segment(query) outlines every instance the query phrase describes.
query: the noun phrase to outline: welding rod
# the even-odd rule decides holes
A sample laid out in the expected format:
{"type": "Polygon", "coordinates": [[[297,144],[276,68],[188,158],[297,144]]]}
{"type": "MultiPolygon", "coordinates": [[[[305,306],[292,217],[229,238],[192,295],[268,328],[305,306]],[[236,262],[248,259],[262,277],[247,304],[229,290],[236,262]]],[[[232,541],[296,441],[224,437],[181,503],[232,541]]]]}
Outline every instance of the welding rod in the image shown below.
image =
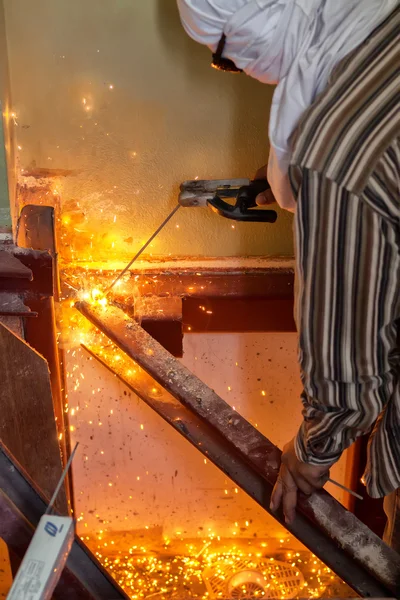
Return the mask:
{"type": "Polygon", "coordinates": [[[111,290],[116,284],[125,274],[129,270],[132,265],[140,256],[149,245],[161,231],[175,214],[181,206],[179,203],[163,222],[136,254],[130,262],[121,272],[118,276],[112,283],[105,291],[106,294],[110,292],[111,290]]]}
{"type": "Polygon", "coordinates": [[[327,481],[334,485],[343,490],[347,492],[353,496],[361,500],[363,500],[363,497],[357,493],[343,485],[336,481],[330,478],[327,481]]]}
{"type": "Polygon", "coordinates": [[[77,442],[72,452],[63,472],[49,504],[45,513],[46,515],[51,513],[54,504],[66,477],[71,465],[80,442],[77,442]]]}

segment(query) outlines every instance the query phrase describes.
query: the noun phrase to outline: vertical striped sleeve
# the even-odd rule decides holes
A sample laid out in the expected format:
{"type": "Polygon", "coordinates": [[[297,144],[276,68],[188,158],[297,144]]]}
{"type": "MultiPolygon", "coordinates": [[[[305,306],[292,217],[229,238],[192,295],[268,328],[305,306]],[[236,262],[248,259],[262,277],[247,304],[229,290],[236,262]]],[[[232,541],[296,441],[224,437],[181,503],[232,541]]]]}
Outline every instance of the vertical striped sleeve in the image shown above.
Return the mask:
{"type": "Polygon", "coordinates": [[[398,228],[360,197],[315,171],[304,168],[293,168],[292,181],[297,181],[297,211],[295,219],[297,279],[296,317],[299,334],[299,357],[304,391],[302,396],[304,421],[297,439],[297,454],[302,461],[314,464],[329,464],[337,461],[342,452],[361,435],[369,431],[392,397],[395,385],[397,320],[400,315],[399,297],[400,261],[398,228]]]}
{"type": "Polygon", "coordinates": [[[400,321],[400,142],[399,138],[400,62],[400,5],[353,53],[337,66],[326,89],[305,114],[294,137],[290,176],[297,203],[296,228],[297,273],[298,277],[297,319],[300,336],[300,360],[303,382],[304,421],[297,439],[297,454],[302,460],[316,464],[329,464],[337,460],[343,450],[362,434],[374,428],[370,439],[368,463],[365,478],[369,494],[374,497],[386,495],[400,487],[400,352],[397,337],[400,321]]]}

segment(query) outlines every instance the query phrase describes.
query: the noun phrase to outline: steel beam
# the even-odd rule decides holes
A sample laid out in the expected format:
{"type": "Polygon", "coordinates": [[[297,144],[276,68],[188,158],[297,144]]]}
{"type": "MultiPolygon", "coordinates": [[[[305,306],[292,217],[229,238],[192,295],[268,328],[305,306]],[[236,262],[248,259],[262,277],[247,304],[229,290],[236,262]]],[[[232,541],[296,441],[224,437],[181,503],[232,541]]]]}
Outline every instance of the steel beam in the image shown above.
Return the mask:
{"type": "MultiPolygon", "coordinates": [[[[141,297],[164,296],[171,296],[189,298],[267,298],[293,298],[294,282],[294,275],[293,270],[290,266],[283,267],[271,265],[262,267],[240,266],[235,267],[230,265],[217,267],[207,266],[207,260],[191,266],[191,260],[188,267],[183,260],[173,266],[165,266],[162,262],[156,263],[152,269],[141,266],[132,269],[123,281],[123,285],[113,289],[113,297],[120,303],[132,304],[133,300],[137,297],[139,288],[141,297]]],[[[63,294],[66,297],[72,296],[68,283],[74,288],[80,288],[82,283],[92,280],[96,287],[105,290],[117,274],[114,270],[107,270],[107,266],[99,268],[90,265],[82,266],[75,263],[72,268],[68,265],[62,267],[61,272],[64,285],[63,294]]]]}
{"type": "MultiPolygon", "coordinates": [[[[263,435],[163,348],[140,327],[119,309],[112,306],[104,308],[79,302],[75,307],[129,357],[148,373],[156,382],[187,411],[177,419],[167,415],[165,403],[158,403],[158,412],[224,471],[269,512],[269,499],[278,474],[281,452],[263,435]],[[220,446],[213,449],[210,431],[218,438],[220,446]],[[197,436],[208,434],[207,442],[197,436]]],[[[322,491],[309,498],[300,496],[297,519],[289,530],[345,581],[362,596],[400,597],[400,557],[326,492],[322,491]]],[[[271,514],[285,527],[282,514],[271,514]]],[[[145,394],[136,390],[142,398],[145,394]]]]}
{"type": "Polygon", "coordinates": [[[51,256],[48,252],[41,252],[29,249],[20,248],[11,246],[5,246],[5,250],[10,253],[32,272],[33,276],[32,280],[20,278],[8,277],[0,277],[0,291],[13,292],[19,292],[23,293],[28,297],[31,295],[53,296],[53,260],[51,256]]]}
{"type": "MultiPolygon", "coordinates": [[[[55,210],[52,206],[26,205],[22,210],[19,218],[17,230],[17,242],[20,247],[19,252],[23,254],[29,252],[46,255],[50,260],[47,275],[48,283],[51,287],[51,294],[27,294],[26,303],[32,311],[37,314],[37,318],[25,322],[25,338],[28,343],[47,360],[49,368],[54,410],[59,434],[59,444],[64,466],[70,454],[70,434],[68,420],[68,416],[65,412],[64,375],[62,368],[64,356],[63,351],[58,349],[55,304],[59,296],[59,285],[57,251],[55,228],[55,210]]],[[[72,477],[69,472],[62,494],[70,508],[74,508],[72,477]]],[[[35,282],[36,273],[35,271],[33,283],[35,282]]]]}

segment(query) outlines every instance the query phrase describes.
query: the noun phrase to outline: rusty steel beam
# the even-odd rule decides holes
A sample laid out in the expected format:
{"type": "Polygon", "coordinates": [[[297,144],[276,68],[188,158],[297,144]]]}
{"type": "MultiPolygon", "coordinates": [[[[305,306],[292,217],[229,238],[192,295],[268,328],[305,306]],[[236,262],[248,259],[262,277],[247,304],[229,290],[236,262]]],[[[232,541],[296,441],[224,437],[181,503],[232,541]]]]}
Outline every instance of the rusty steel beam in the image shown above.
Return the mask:
{"type": "Polygon", "coordinates": [[[30,248],[41,251],[48,251],[52,257],[53,275],[53,295],[56,301],[59,297],[59,285],[57,257],[57,247],[55,227],[55,209],[51,206],[25,205],[22,209],[19,217],[17,229],[17,243],[20,248],[30,248]]]}
{"type": "MultiPolygon", "coordinates": [[[[293,271],[290,260],[276,261],[253,261],[253,265],[240,262],[235,266],[231,261],[205,261],[171,261],[167,263],[160,261],[150,268],[141,266],[133,269],[126,276],[120,286],[113,288],[112,295],[114,304],[138,321],[137,305],[159,304],[178,300],[183,304],[182,320],[184,332],[287,332],[296,331],[293,316],[293,271]]],[[[112,270],[97,266],[75,264],[63,266],[63,294],[66,298],[77,299],[76,292],[83,285],[105,290],[117,273],[112,270]]],[[[182,350],[182,339],[175,313],[167,308],[164,314],[164,319],[160,320],[159,315],[145,314],[140,325],[176,357],[182,350]]]]}
{"type": "MultiPolygon", "coordinates": [[[[113,289],[113,297],[120,303],[130,305],[137,297],[139,292],[141,297],[164,296],[171,296],[189,298],[242,298],[246,297],[261,298],[293,298],[294,288],[294,274],[293,269],[288,267],[282,268],[277,266],[253,267],[233,267],[228,265],[224,267],[201,266],[185,267],[183,262],[183,266],[165,267],[162,262],[157,265],[157,269],[147,269],[141,266],[129,272],[129,278],[123,281],[123,286],[113,289]]],[[[87,282],[91,280],[101,289],[106,289],[116,275],[115,271],[109,271],[105,268],[100,269],[84,267],[77,264],[72,268],[68,265],[63,267],[61,272],[64,285],[63,294],[66,297],[74,296],[67,284],[71,284],[73,288],[80,288],[83,281],[87,282]]]]}
{"type": "MultiPolygon", "coordinates": [[[[260,270],[247,270],[229,273],[222,271],[205,271],[199,276],[194,272],[170,272],[153,274],[149,273],[138,273],[132,272],[131,281],[138,287],[143,296],[172,294],[176,296],[193,297],[201,298],[205,296],[210,297],[221,297],[225,298],[243,296],[262,297],[266,295],[278,297],[286,297],[293,294],[294,276],[291,272],[283,272],[279,269],[269,269],[264,271],[260,270]],[[266,288],[266,273],[268,273],[268,280],[266,288]]],[[[129,287],[129,280],[125,285],[129,287]]],[[[119,295],[118,288],[115,295],[119,295]]]]}
{"type": "Polygon", "coordinates": [[[183,333],[182,310],[182,299],[178,297],[172,297],[137,297],[133,303],[123,304],[116,303],[123,311],[138,322],[142,327],[146,331],[162,345],[167,350],[176,357],[183,357],[183,333]]]}
{"type": "MultiPolygon", "coordinates": [[[[55,304],[59,297],[59,284],[56,235],[55,230],[55,209],[50,206],[27,205],[22,208],[17,227],[17,242],[21,248],[19,252],[22,256],[26,253],[34,252],[48,256],[50,261],[47,271],[48,284],[52,286],[49,294],[30,294],[26,296],[26,303],[33,312],[37,313],[37,318],[25,322],[25,338],[28,343],[47,360],[49,367],[54,410],[59,434],[59,444],[64,465],[65,465],[71,452],[68,416],[65,412],[64,375],[62,367],[64,357],[63,352],[57,345],[57,330],[55,304]]],[[[70,509],[74,508],[72,477],[70,472],[66,478],[63,492],[70,509]]],[[[37,273],[34,272],[33,284],[37,273]]]]}
{"type": "Polygon", "coordinates": [[[24,304],[24,300],[22,295],[0,292],[0,316],[23,317],[33,318],[38,316],[36,312],[32,311],[29,307],[24,304]]]}
{"type": "Polygon", "coordinates": [[[7,278],[26,279],[31,282],[33,278],[33,272],[16,258],[9,252],[3,249],[4,250],[0,250],[0,278],[7,278]]]}
{"type": "MultiPolygon", "coordinates": [[[[6,543],[16,560],[21,561],[33,536],[35,529],[47,507],[46,503],[24,471],[0,441],[0,536],[6,543]]],[[[74,543],[65,568],[53,596],[57,600],[128,600],[128,597],[76,535],[74,543]]]]}
{"type": "MultiPolygon", "coordinates": [[[[271,486],[260,473],[239,454],[233,450],[222,435],[187,408],[162,387],[136,363],[124,353],[118,362],[110,360],[110,348],[105,348],[103,343],[96,345],[81,345],[85,350],[101,364],[115,375],[165,421],[232,480],[239,487],[268,512],[271,493],[271,486]]],[[[340,553],[334,542],[321,532],[307,519],[300,514],[296,526],[305,540],[309,540],[308,546],[315,555],[329,557],[325,561],[328,567],[340,574],[348,572],[348,559],[340,553]]],[[[361,567],[355,565],[352,569],[352,577],[353,585],[356,590],[369,589],[371,593],[382,593],[383,586],[370,581],[361,567]]],[[[280,515],[277,520],[283,525],[285,525],[280,515]]],[[[296,536],[294,528],[292,532],[296,536]]]]}
{"type": "MultiPolygon", "coordinates": [[[[293,313],[293,297],[274,298],[267,296],[263,298],[245,297],[206,297],[202,298],[192,297],[179,298],[182,307],[180,321],[177,320],[175,314],[166,310],[162,319],[158,316],[150,313],[138,318],[134,304],[126,300],[112,302],[130,316],[140,323],[142,327],[174,356],[183,356],[175,351],[176,347],[182,351],[182,338],[179,343],[180,330],[177,323],[183,323],[184,332],[200,333],[225,332],[241,333],[246,332],[295,332],[296,328],[293,313]]],[[[175,298],[155,296],[153,300],[156,305],[163,306],[163,303],[175,298]]],[[[151,300],[151,296],[139,299],[145,303],[151,300]]]]}
{"type": "Polygon", "coordinates": [[[295,332],[296,330],[293,314],[293,297],[275,298],[271,297],[259,298],[250,297],[242,298],[205,298],[201,299],[188,297],[183,299],[183,313],[184,331],[196,333],[205,332],[209,333],[216,332],[233,332],[237,333],[252,332],[295,332]]]}
{"type": "MultiPolygon", "coordinates": [[[[281,453],[279,449],[169,353],[118,308],[111,306],[104,308],[80,302],[76,304],[77,309],[127,355],[131,358],[186,409],[198,418],[201,430],[206,425],[219,435],[227,455],[242,460],[238,472],[244,469],[263,482],[262,505],[267,511],[270,497],[278,473],[281,453]]],[[[309,498],[301,496],[299,500],[298,515],[294,523],[289,529],[294,535],[362,596],[400,597],[400,557],[326,492],[322,491],[309,498]]],[[[221,458],[216,451],[212,459],[218,467],[221,458]]],[[[251,485],[242,486],[249,494],[255,497],[251,485]]],[[[285,526],[282,513],[273,516],[285,526]]]]}
{"type": "Polygon", "coordinates": [[[6,247],[6,251],[10,253],[32,272],[33,276],[32,280],[12,277],[0,277],[0,291],[11,292],[19,292],[24,293],[26,297],[39,294],[43,296],[53,296],[53,260],[51,256],[48,252],[43,252],[12,246],[6,247]]]}

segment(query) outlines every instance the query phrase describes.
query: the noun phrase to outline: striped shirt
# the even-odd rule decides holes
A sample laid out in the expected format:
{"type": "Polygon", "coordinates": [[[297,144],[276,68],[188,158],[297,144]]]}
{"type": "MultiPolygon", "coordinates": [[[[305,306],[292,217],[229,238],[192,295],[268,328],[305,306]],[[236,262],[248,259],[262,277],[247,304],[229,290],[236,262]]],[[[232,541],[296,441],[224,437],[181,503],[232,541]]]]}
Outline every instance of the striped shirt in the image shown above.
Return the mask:
{"type": "Polygon", "coordinates": [[[301,461],[318,465],[330,465],[339,459],[343,451],[361,435],[371,432],[368,463],[365,479],[369,495],[379,498],[400,487],[400,354],[397,342],[400,319],[400,135],[399,112],[400,74],[400,10],[399,6],[373,33],[365,42],[343,60],[332,74],[328,87],[304,116],[294,137],[290,178],[297,202],[295,221],[296,255],[296,317],[299,334],[299,357],[304,390],[302,396],[304,420],[296,440],[296,452],[301,461]]]}

